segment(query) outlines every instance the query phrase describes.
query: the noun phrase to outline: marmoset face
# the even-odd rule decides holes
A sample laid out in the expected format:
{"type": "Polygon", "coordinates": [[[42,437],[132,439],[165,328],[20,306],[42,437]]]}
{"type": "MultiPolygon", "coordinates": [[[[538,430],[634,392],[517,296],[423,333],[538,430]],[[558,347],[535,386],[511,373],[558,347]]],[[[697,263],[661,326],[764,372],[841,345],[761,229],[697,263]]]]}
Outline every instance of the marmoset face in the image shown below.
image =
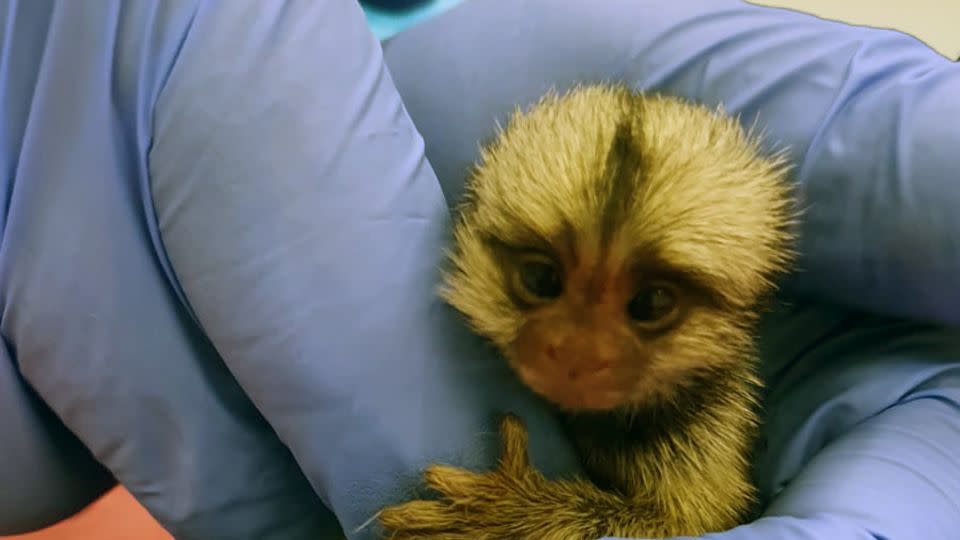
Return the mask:
{"type": "Polygon", "coordinates": [[[678,389],[707,377],[723,376],[723,370],[748,359],[758,300],[773,289],[771,277],[787,265],[791,203],[782,161],[763,156],[733,118],[676,99],[642,96],[621,88],[589,87],[562,96],[550,95],[525,114],[518,113],[485,152],[468,185],[442,296],[466,316],[474,329],[494,342],[526,385],[563,409],[600,411],[640,406],[671,399],[678,389]]]}

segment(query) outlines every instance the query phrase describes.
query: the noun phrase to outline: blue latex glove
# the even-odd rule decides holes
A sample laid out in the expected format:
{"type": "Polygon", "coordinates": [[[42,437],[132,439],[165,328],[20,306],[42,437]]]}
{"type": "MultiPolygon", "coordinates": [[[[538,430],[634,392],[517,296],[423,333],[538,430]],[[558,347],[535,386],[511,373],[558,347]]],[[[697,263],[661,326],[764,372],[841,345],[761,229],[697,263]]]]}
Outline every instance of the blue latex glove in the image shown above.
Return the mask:
{"type": "MultiPolygon", "coordinates": [[[[550,86],[565,87],[581,80],[623,80],[637,87],[669,92],[724,106],[750,124],[757,120],[771,146],[790,148],[808,207],[802,233],[803,271],[789,285],[789,292],[891,315],[912,316],[953,324],[960,322],[960,290],[955,277],[960,267],[957,173],[960,157],[955,149],[960,140],[960,67],[901,33],[853,27],[787,11],[756,7],[730,0],[664,2],[612,0],[603,3],[545,0],[487,0],[467,3],[388,42],[385,54],[409,111],[427,142],[426,151],[450,200],[460,196],[464,171],[476,156],[476,142],[493,134],[493,119],[503,120],[516,103],[530,103],[550,86]]],[[[891,540],[952,539],[960,526],[960,468],[954,449],[960,447],[960,342],[953,331],[901,323],[803,304],[783,307],[766,319],[762,333],[767,416],[755,474],[766,510],[761,520],[723,534],[707,535],[711,540],[891,540]]]]}
{"type": "MultiPolygon", "coordinates": [[[[669,92],[724,106],[750,124],[757,120],[771,146],[788,147],[799,166],[796,176],[809,206],[802,230],[803,271],[790,284],[790,292],[891,315],[919,317],[954,324],[960,322],[960,289],[954,276],[960,268],[960,219],[955,211],[960,199],[955,183],[960,157],[955,149],[960,140],[960,117],[960,68],[908,36],[894,32],[850,27],[791,12],[757,7],[730,0],[664,2],[611,0],[602,3],[547,0],[489,0],[468,3],[389,41],[385,54],[409,111],[427,142],[426,151],[450,200],[460,196],[464,172],[476,156],[476,142],[493,135],[493,119],[503,120],[516,103],[530,103],[550,86],[565,87],[581,80],[623,80],[637,87],[669,92]]],[[[761,335],[767,414],[755,475],[766,510],[761,520],[723,534],[707,535],[711,540],[910,540],[955,538],[960,522],[960,467],[954,448],[960,448],[960,341],[955,332],[800,304],[783,307],[766,319],[761,335]]]]}
{"type": "Polygon", "coordinates": [[[385,503],[406,498],[425,460],[447,460],[483,466],[492,462],[496,440],[490,430],[496,408],[519,409],[533,420],[546,469],[569,470],[574,461],[549,413],[511,378],[507,369],[435,299],[436,267],[446,240],[448,210],[435,176],[423,158],[422,145],[382,63],[380,47],[355,0],[300,2],[21,1],[0,3],[0,106],[4,212],[0,276],[5,354],[0,363],[0,534],[32,529],[69,514],[112,484],[100,461],[179,539],[326,539],[337,524],[324,502],[353,530],[385,503]]]}
{"type": "MultiPolygon", "coordinates": [[[[403,499],[421,464],[441,458],[472,467],[492,462],[491,412],[517,408],[532,423],[537,464],[555,472],[574,469],[567,447],[546,415],[429,295],[447,221],[443,197],[353,0],[287,4],[114,2],[83,6],[32,1],[4,4],[2,159],[6,206],[0,279],[10,369],[1,372],[0,528],[27,527],[63,513],[105,486],[103,471],[86,454],[54,446],[66,435],[25,388],[29,385],[80,439],[179,538],[317,538],[330,523],[299,470],[351,531],[384,504],[403,499]],[[68,466],[91,477],[64,478],[50,472],[68,466]]],[[[478,140],[512,104],[577,78],[619,78],[725,103],[736,111],[761,111],[770,138],[798,144],[797,159],[833,167],[824,177],[807,165],[800,178],[818,205],[806,228],[806,291],[830,297],[836,276],[885,275],[839,298],[950,321],[952,304],[929,301],[959,294],[946,277],[959,268],[950,241],[957,227],[944,171],[956,171],[955,126],[934,124],[949,113],[958,75],[926,48],[890,33],[861,31],[737,3],[565,2],[491,0],[469,4],[398,38],[389,48],[389,62],[447,194],[454,196],[478,140]],[[871,161],[849,152],[865,134],[905,95],[912,95],[912,124],[900,119],[897,145],[866,145],[871,161]],[[929,240],[939,257],[902,265],[878,227],[929,240]],[[875,195],[877,175],[888,170],[899,189],[875,195]],[[886,48],[864,66],[850,60],[873,44],[886,48]],[[883,296],[871,288],[892,283],[914,296],[883,296]],[[884,216],[858,210],[863,200],[887,204],[884,216]],[[923,155],[884,169],[885,156],[914,156],[923,155]],[[796,34],[816,36],[801,47],[796,34]]],[[[759,467],[769,499],[782,481],[798,478],[775,498],[771,511],[805,519],[761,531],[764,522],[730,533],[790,537],[860,538],[874,530],[892,539],[938,538],[958,520],[941,493],[957,495],[960,472],[934,453],[912,462],[914,448],[955,447],[958,431],[954,344],[936,330],[870,328],[880,323],[814,310],[785,311],[767,332],[771,393],[770,447],[759,467]],[[908,499],[924,504],[922,523],[910,507],[873,506],[858,496],[843,498],[840,487],[886,490],[890,483],[922,485],[908,499]],[[817,470],[842,484],[828,487],[837,500],[818,502],[817,470]],[[845,443],[878,459],[841,459],[845,443]],[[939,425],[902,420],[912,412],[939,425]]]]}

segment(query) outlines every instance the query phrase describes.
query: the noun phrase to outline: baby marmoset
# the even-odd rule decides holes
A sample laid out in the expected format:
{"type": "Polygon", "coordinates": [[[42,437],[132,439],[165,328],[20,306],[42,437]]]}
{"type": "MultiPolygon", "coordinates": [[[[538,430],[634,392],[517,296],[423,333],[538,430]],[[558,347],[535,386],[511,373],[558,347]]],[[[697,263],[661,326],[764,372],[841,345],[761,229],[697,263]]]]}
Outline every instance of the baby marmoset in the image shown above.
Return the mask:
{"type": "Polygon", "coordinates": [[[390,538],[464,540],[592,540],[605,536],[661,538],[723,530],[741,523],[755,496],[749,477],[749,457],[758,420],[754,335],[761,300],[774,290],[773,278],[789,266],[793,206],[783,158],[763,154],[757,141],[729,116],[676,98],[647,95],[616,86],[587,85],[561,95],[550,93],[526,113],[518,112],[485,150],[472,174],[457,223],[441,296],[464,315],[474,330],[493,342],[526,385],[559,408],[588,476],[550,481],[532,467],[526,454],[526,430],[514,416],[501,424],[503,454],[496,470],[480,473],[442,465],[427,470],[426,482],[443,496],[436,500],[414,501],[383,510],[379,518],[390,538]]]}

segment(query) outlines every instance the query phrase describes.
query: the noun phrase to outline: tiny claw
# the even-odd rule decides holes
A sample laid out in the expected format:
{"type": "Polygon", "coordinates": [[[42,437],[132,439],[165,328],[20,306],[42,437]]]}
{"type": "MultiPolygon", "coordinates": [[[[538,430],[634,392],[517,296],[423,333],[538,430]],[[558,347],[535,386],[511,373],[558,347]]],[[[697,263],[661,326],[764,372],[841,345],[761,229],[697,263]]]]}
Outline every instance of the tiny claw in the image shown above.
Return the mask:
{"type": "Polygon", "coordinates": [[[528,453],[528,433],[522,420],[514,414],[508,414],[503,417],[500,425],[501,447],[502,454],[500,459],[502,469],[512,475],[521,474],[532,468],[528,453]]]}

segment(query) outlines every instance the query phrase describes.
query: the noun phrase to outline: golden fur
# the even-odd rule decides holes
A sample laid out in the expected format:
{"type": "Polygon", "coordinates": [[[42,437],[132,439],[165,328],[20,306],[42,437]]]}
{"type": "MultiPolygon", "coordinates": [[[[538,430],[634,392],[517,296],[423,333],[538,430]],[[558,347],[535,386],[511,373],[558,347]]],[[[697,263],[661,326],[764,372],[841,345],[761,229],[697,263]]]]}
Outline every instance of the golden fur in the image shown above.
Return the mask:
{"type": "MultiPolygon", "coordinates": [[[[643,363],[620,362],[615,366],[622,403],[608,411],[562,411],[590,478],[547,480],[526,459],[526,433],[517,418],[505,418],[501,431],[504,448],[500,466],[492,472],[477,473],[439,465],[427,471],[426,482],[444,497],[433,501],[415,501],[383,510],[379,519],[390,538],[446,540],[486,539],[591,540],[602,536],[667,537],[723,530],[739,524],[751,507],[755,490],[749,480],[749,457],[757,422],[754,329],[761,300],[774,290],[773,280],[792,260],[789,246],[793,207],[783,159],[763,154],[756,139],[729,116],[676,98],[647,95],[616,86],[587,84],[562,95],[550,93],[526,113],[518,111],[483,153],[470,179],[460,212],[441,295],[464,315],[473,329],[493,342],[515,368],[524,365],[523,335],[559,324],[574,336],[591,306],[583,293],[556,308],[520,309],[505,283],[509,263],[490,243],[529,247],[572,246],[577,255],[563,258],[571,298],[596,274],[611,282],[629,281],[622,269],[644,257],[688,277],[704,294],[685,296],[683,317],[676,327],[655,336],[635,335],[616,310],[597,315],[624,330],[605,338],[617,355],[640,354],[643,363]]],[[[601,294],[623,299],[612,284],[601,294]]]]}

